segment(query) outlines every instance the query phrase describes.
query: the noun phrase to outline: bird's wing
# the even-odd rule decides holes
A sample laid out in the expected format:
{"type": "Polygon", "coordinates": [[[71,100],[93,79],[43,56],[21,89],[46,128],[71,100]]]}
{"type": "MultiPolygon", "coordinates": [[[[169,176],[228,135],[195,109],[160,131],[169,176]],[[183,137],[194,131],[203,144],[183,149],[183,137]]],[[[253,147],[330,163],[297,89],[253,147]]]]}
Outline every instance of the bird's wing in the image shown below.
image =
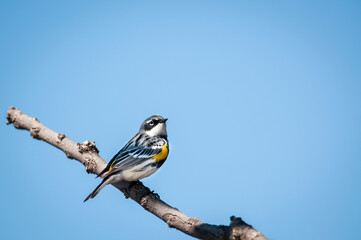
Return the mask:
{"type": "Polygon", "coordinates": [[[163,147],[165,143],[166,142],[161,139],[160,140],[151,144],[134,147],[117,155],[115,159],[112,167],[121,170],[127,169],[136,165],[142,162],[147,159],[151,158],[162,152],[163,147]]]}
{"type": "Polygon", "coordinates": [[[136,146],[132,146],[127,149],[121,149],[112,159],[107,166],[99,175],[100,176],[105,173],[109,174],[127,169],[137,165],[148,159],[153,157],[162,152],[164,144],[166,144],[166,140],[159,138],[155,139],[151,139],[146,142],[149,144],[143,144],[136,146]]]}

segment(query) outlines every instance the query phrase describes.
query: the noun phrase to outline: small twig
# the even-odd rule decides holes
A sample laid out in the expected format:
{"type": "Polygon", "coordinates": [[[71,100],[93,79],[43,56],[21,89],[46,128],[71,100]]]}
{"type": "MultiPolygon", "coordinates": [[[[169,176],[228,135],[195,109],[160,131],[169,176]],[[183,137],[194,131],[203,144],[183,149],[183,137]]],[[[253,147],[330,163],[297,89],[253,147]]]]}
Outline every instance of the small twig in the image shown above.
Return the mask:
{"type": "MultiPolygon", "coordinates": [[[[212,225],[204,223],[198,219],[189,217],[177,209],[170,206],[160,199],[159,195],[152,192],[140,182],[136,184],[131,184],[127,182],[112,184],[126,195],[125,196],[132,199],[142,206],[142,207],[167,223],[169,227],[177,229],[191,236],[201,239],[218,239],[263,240],[268,239],[247,224],[241,218],[231,217],[231,226],[216,225],[212,225]]],[[[50,144],[63,151],[68,158],[77,160],[83,164],[88,173],[99,174],[105,167],[107,163],[98,155],[98,150],[93,142],[86,141],[81,144],[73,142],[63,134],[59,134],[43,125],[37,118],[32,118],[26,115],[14,107],[10,107],[7,113],[7,124],[13,124],[15,128],[28,130],[33,138],[42,140],[50,144]]]]}

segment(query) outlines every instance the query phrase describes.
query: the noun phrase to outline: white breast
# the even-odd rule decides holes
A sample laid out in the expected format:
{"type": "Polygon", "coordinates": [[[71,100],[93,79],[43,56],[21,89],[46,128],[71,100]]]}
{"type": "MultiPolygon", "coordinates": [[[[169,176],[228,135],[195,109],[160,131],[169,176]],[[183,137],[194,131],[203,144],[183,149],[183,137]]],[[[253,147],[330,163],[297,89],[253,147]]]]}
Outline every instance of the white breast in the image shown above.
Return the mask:
{"type": "Polygon", "coordinates": [[[151,175],[159,169],[155,166],[150,165],[155,162],[153,159],[149,159],[140,164],[129,169],[123,171],[123,175],[122,178],[127,181],[134,181],[147,177],[151,175]]]}

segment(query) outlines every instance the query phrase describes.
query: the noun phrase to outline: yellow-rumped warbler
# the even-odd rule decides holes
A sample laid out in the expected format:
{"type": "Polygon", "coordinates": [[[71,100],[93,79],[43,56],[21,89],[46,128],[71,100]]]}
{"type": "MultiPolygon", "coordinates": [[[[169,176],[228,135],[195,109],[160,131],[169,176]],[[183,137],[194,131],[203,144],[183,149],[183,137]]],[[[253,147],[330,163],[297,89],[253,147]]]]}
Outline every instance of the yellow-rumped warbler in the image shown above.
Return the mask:
{"type": "Polygon", "coordinates": [[[158,170],[168,157],[169,147],[167,137],[166,124],[164,123],[168,120],[158,115],[154,115],[146,119],[141,126],[139,132],[114,156],[103,171],[98,176],[103,176],[103,180],[95,189],[84,201],[85,203],[89,198],[93,198],[98,194],[100,190],[108,184],[119,182],[123,180],[128,181],[135,181],[149,176],[158,170]]]}

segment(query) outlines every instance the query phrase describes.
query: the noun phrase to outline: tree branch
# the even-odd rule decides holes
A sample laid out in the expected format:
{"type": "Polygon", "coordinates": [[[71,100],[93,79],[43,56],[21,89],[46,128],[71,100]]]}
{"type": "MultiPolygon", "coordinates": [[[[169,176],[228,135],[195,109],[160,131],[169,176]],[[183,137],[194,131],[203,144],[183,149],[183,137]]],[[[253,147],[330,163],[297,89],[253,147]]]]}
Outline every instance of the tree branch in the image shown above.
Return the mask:
{"type": "MultiPolygon", "coordinates": [[[[266,240],[267,238],[247,224],[241,218],[231,217],[231,222],[229,226],[219,225],[213,225],[205,223],[196,218],[192,218],[179,211],[178,209],[172,207],[160,199],[158,195],[153,193],[140,182],[134,183],[122,182],[113,185],[125,194],[126,198],[131,198],[139,204],[145,209],[167,223],[169,227],[177,229],[193,237],[201,239],[217,239],[266,240]]],[[[14,107],[10,107],[7,113],[7,124],[13,124],[15,128],[28,130],[33,138],[42,140],[63,151],[68,158],[77,160],[83,164],[87,172],[97,174],[101,172],[105,167],[107,163],[98,155],[98,151],[94,142],[85,141],[81,144],[73,142],[63,134],[59,134],[40,123],[38,119],[29,117],[14,107]]]]}

